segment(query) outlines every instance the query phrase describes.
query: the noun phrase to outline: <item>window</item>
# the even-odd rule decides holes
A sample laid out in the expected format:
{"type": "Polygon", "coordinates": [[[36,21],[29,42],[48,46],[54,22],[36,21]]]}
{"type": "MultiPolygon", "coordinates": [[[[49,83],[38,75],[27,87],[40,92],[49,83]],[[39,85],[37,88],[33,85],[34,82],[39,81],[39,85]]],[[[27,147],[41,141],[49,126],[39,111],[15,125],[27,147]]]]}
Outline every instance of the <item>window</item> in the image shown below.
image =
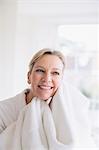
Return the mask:
{"type": "Polygon", "coordinates": [[[58,32],[59,48],[62,50],[66,57],[67,65],[67,69],[66,74],[72,83],[73,84],[74,84],[81,90],[83,94],[91,99],[91,110],[94,106],[95,109],[99,109],[99,48],[98,44],[99,28],[99,24],[80,24],[76,25],[60,25],[58,28],[58,32]]]}

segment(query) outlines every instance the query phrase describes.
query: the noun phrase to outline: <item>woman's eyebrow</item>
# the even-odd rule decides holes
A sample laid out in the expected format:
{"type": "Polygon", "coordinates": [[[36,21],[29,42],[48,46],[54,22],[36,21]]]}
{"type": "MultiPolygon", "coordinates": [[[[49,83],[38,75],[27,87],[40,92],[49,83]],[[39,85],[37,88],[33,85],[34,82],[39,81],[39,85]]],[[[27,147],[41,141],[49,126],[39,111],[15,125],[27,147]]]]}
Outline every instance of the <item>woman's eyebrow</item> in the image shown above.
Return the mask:
{"type": "Polygon", "coordinates": [[[54,70],[62,70],[59,68],[51,68],[54,70]]]}
{"type": "MultiPolygon", "coordinates": [[[[61,69],[59,68],[52,68],[52,70],[57,71],[61,71],[61,69]]],[[[35,66],[35,68],[39,68],[46,69],[44,67],[39,65],[40,66],[35,66]]]]}
{"type": "Polygon", "coordinates": [[[35,68],[43,68],[44,70],[44,67],[42,66],[35,66],[35,68]]]}

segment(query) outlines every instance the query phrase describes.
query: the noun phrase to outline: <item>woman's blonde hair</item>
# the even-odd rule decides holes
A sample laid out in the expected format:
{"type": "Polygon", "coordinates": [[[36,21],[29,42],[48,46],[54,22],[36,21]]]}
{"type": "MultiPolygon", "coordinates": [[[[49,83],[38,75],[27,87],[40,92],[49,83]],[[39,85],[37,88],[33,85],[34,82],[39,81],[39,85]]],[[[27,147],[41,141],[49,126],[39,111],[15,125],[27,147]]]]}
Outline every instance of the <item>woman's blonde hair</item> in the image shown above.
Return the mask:
{"type": "Polygon", "coordinates": [[[32,70],[34,65],[38,60],[39,59],[43,56],[47,54],[50,55],[54,55],[59,57],[63,64],[63,70],[65,67],[65,58],[63,54],[59,51],[54,50],[49,48],[45,48],[40,50],[32,57],[32,58],[29,64],[29,72],[33,71],[32,70]]]}

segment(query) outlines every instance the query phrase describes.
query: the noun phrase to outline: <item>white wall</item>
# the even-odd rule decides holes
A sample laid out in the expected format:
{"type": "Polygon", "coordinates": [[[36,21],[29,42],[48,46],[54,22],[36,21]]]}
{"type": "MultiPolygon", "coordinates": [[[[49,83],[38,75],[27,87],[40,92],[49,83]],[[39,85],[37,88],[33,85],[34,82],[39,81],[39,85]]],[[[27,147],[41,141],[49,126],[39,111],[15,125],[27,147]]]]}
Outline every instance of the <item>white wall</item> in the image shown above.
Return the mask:
{"type": "Polygon", "coordinates": [[[13,72],[14,66],[14,60],[15,46],[15,42],[16,26],[16,9],[15,5],[6,5],[1,4],[0,7],[0,99],[4,98],[2,97],[10,96],[13,91],[13,78],[14,70],[13,72]]]}
{"type": "Polygon", "coordinates": [[[97,0],[96,1],[90,0],[85,1],[81,0],[79,2],[75,1],[75,3],[72,1],[53,1],[46,1],[48,2],[36,1],[34,2],[30,0],[31,1],[21,0],[8,3],[8,1],[4,0],[4,2],[0,3],[0,100],[14,95],[18,92],[22,90],[27,86],[26,81],[26,76],[28,68],[28,64],[32,55],[35,51],[44,47],[54,47],[54,48],[58,47],[57,38],[57,29],[58,25],[63,24],[69,24],[92,23],[96,23],[98,22],[97,9],[97,0]]]}

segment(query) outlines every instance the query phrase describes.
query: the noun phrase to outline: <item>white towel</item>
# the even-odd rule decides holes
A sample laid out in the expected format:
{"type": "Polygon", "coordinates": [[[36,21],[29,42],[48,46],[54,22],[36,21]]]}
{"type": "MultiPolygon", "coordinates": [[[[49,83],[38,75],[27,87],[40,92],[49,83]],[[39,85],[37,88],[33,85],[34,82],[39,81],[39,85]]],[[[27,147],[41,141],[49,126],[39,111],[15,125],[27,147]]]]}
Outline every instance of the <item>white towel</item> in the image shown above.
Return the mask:
{"type": "Polygon", "coordinates": [[[59,89],[54,96],[51,105],[51,109],[49,106],[46,102],[37,98],[33,98],[33,99],[30,104],[26,105],[19,115],[18,120],[5,129],[0,135],[0,150],[95,150],[97,149],[90,134],[90,130],[89,129],[87,113],[86,108],[83,106],[87,107],[86,103],[87,103],[86,99],[75,89],[66,85],[64,86],[59,88],[59,89]]]}

